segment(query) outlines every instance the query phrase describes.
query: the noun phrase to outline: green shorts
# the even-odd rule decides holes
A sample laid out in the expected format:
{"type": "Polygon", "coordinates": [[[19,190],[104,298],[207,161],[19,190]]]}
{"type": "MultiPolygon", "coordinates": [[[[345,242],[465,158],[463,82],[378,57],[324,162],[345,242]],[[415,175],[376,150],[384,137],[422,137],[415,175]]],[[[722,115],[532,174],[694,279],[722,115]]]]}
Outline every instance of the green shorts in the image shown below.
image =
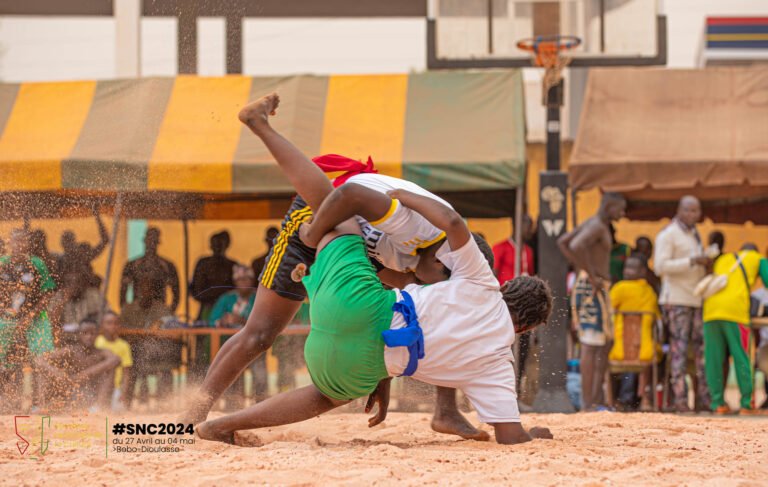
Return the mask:
{"type": "Polygon", "coordinates": [[[370,262],[363,238],[357,235],[343,235],[333,240],[318,253],[316,260],[303,282],[309,296],[311,328],[305,347],[305,359],[309,373],[315,386],[328,397],[339,400],[350,400],[366,396],[375,389],[379,381],[388,376],[384,360],[384,344],[381,333],[389,328],[393,315],[392,306],[396,300],[396,292],[385,289],[376,274],[376,270],[370,262]]]}
{"type": "MultiPolygon", "coordinates": [[[[49,320],[46,312],[42,312],[34,321],[30,327],[26,330],[26,343],[27,351],[33,356],[39,356],[54,349],[54,343],[51,324],[49,320]]],[[[12,344],[12,340],[16,332],[17,323],[13,318],[5,317],[0,317],[0,364],[13,366],[19,364],[6,364],[6,356],[12,344]]]]}

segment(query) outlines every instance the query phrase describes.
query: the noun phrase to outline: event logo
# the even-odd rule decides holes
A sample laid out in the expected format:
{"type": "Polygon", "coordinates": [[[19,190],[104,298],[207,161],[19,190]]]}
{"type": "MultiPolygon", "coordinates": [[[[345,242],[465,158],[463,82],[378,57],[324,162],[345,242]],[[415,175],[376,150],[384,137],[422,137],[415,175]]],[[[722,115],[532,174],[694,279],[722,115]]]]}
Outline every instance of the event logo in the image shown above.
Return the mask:
{"type": "Polygon", "coordinates": [[[92,425],[76,422],[57,422],[54,426],[49,415],[38,416],[18,415],[14,417],[14,430],[16,438],[16,447],[20,457],[40,460],[48,452],[50,447],[72,449],[96,449],[106,452],[106,431],[97,431],[92,425]]]}

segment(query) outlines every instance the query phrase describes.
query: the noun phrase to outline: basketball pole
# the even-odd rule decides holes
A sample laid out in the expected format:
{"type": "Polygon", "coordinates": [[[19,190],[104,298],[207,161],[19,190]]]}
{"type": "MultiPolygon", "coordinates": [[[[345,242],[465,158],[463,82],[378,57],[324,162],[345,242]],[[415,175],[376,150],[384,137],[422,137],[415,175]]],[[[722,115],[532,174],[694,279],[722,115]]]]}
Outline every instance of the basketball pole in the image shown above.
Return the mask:
{"type": "Polygon", "coordinates": [[[539,201],[538,249],[540,266],[539,274],[551,287],[553,298],[553,309],[548,325],[538,328],[537,333],[539,345],[539,388],[533,404],[534,411],[545,413],[571,413],[575,411],[566,391],[568,316],[568,301],[566,291],[567,261],[559,249],[557,243],[558,238],[566,232],[567,224],[567,175],[561,171],[560,160],[560,112],[563,102],[564,81],[561,79],[558,83],[548,89],[545,100],[547,113],[546,126],[546,170],[540,172],[539,201]]]}

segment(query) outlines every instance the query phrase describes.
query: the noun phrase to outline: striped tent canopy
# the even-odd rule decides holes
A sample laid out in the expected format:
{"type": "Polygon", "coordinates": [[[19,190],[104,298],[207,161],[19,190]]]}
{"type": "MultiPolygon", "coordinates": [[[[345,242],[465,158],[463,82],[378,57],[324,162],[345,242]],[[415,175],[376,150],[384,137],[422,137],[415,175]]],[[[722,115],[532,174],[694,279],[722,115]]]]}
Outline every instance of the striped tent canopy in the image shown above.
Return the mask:
{"type": "Polygon", "coordinates": [[[0,84],[0,219],[28,216],[73,216],[97,200],[108,206],[119,192],[124,195],[124,209],[129,216],[160,218],[279,218],[294,191],[262,143],[236,119],[238,111],[247,101],[276,90],[281,96],[281,107],[272,124],[309,156],[332,152],[363,160],[370,155],[381,173],[402,177],[448,197],[471,216],[502,216],[511,214],[513,190],[524,181],[525,137],[522,78],[519,70],[475,72],[447,72],[400,75],[357,76],[229,77],[211,78],[188,76],[123,80],[44,83],[0,84]]]}

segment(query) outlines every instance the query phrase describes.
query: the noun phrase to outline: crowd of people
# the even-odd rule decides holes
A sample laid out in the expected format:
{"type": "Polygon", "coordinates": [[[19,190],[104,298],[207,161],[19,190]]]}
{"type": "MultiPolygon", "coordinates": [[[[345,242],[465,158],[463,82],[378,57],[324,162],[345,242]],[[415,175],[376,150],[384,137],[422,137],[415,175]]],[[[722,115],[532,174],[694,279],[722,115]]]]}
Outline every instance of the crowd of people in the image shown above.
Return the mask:
{"type": "Polygon", "coordinates": [[[578,348],[581,385],[577,405],[585,411],[606,409],[651,410],[655,391],[650,389],[652,365],[656,361],[661,390],[668,386],[669,393],[657,396],[657,402],[669,399],[660,407],[678,412],[711,411],[718,415],[734,413],[725,402],[724,391],[731,358],[741,396],[739,414],[759,414],[768,407],[768,399],[759,408],[754,402],[754,365],[758,365],[768,374],[768,333],[750,327],[751,320],[764,316],[765,288],[768,284],[768,262],[754,243],[745,243],[735,252],[726,252],[723,232],[713,231],[704,243],[696,226],[703,217],[700,202],[693,196],[683,197],[679,202],[677,213],[655,238],[639,237],[633,247],[616,241],[613,223],[624,215],[626,203],[621,195],[608,193],[603,196],[599,213],[559,239],[558,245],[576,271],[569,281],[572,331],[578,348]],[[641,370],[637,373],[610,374],[611,365],[631,365],[641,370]],[[758,342],[757,364],[750,357],[750,345],[758,342]],[[695,399],[690,402],[686,376],[690,377],[695,399]],[[763,284],[757,292],[751,293],[758,281],[763,284]]]}
{"type": "MultiPolygon", "coordinates": [[[[624,215],[625,201],[619,194],[604,194],[599,213],[559,239],[560,248],[572,266],[568,284],[574,356],[578,358],[580,386],[573,403],[582,410],[651,410],[656,392],[652,387],[652,370],[657,372],[656,382],[669,393],[655,396],[663,409],[679,412],[706,411],[724,415],[733,412],[725,402],[724,391],[731,361],[741,396],[739,413],[751,415],[768,408],[768,402],[754,404],[754,366],[768,374],[768,328],[750,329],[752,317],[765,313],[757,303],[768,303],[768,290],[755,284],[768,285],[768,262],[753,243],[743,244],[737,252],[726,252],[723,232],[713,231],[704,242],[696,228],[702,216],[700,202],[692,196],[681,198],[676,216],[654,239],[641,235],[632,246],[616,240],[613,223],[624,215]],[[750,340],[756,341],[757,355],[750,357],[750,340]],[[621,364],[633,365],[638,370],[626,373],[621,364]],[[689,401],[688,382],[693,386],[693,401],[689,401]]],[[[101,239],[96,246],[78,241],[71,230],[61,234],[62,254],[49,253],[44,231],[12,230],[0,260],[0,391],[5,409],[20,406],[23,363],[34,369],[33,407],[41,409],[72,407],[129,408],[137,401],[147,401],[150,376],[157,376],[160,395],[172,390],[172,370],[181,364],[181,344],[174,339],[121,336],[120,327],[146,329],[178,325],[174,319],[180,300],[180,281],[174,263],[158,255],[161,232],[153,226],[146,230],[144,255],[127,263],[121,274],[120,313],[111,310],[100,288],[102,281],[91,266],[110,240],[97,210],[93,211],[101,239]]],[[[246,266],[227,257],[231,237],[225,230],[210,237],[211,255],[198,260],[188,289],[191,297],[200,303],[195,325],[237,329],[244,327],[255,302],[257,281],[280,230],[271,226],[265,233],[266,252],[246,266]]],[[[537,275],[536,224],[526,215],[523,221],[520,263],[515,263],[519,246],[512,237],[493,246],[494,272],[501,285],[518,275],[537,275]]],[[[295,371],[303,365],[303,337],[281,336],[271,348],[278,359],[278,390],[295,388],[295,371]]],[[[242,406],[244,389],[257,401],[268,396],[266,355],[261,354],[250,363],[252,387],[244,387],[242,375],[225,397],[232,407],[242,406]]],[[[534,384],[536,333],[519,334],[517,385],[534,384]]],[[[203,377],[210,360],[210,340],[200,337],[193,345],[192,376],[203,377]]],[[[308,323],[308,311],[305,303],[294,322],[308,323]]]]}
{"type": "MultiPolygon", "coordinates": [[[[74,231],[65,231],[61,237],[62,254],[49,252],[44,231],[18,228],[11,232],[6,245],[0,241],[0,408],[9,412],[21,410],[25,366],[33,371],[32,409],[41,411],[79,408],[92,409],[127,409],[139,402],[147,402],[152,375],[158,379],[152,392],[164,396],[174,388],[172,371],[181,365],[182,343],[176,339],[123,333],[122,329],[152,329],[177,327],[183,324],[175,317],[180,299],[180,283],[175,264],[157,254],[161,235],[158,228],[148,227],[144,238],[145,254],[127,263],[121,272],[120,311],[112,310],[103,293],[102,278],[93,271],[92,263],[106,248],[109,238],[98,211],[93,209],[100,239],[96,246],[77,241],[74,231]]],[[[210,238],[211,255],[199,260],[188,289],[191,297],[200,303],[197,319],[185,326],[232,328],[232,335],[243,326],[253,307],[258,276],[261,272],[266,254],[255,258],[250,265],[239,264],[225,256],[231,240],[229,233],[223,230],[210,238]]],[[[278,390],[294,388],[296,370],[303,366],[303,336],[284,336],[274,344],[273,352],[278,361],[278,390]]],[[[267,359],[263,356],[251,363],[251,385],[246,387],[242,377],[226,396],[229,407],[241,407],[246,392],[255,400],[266,398],[268,391],[267,359]]],[[[190,347],[190,374],[204,374],[210,359],[210,339],[199,337],[190,347]]],[[[271,227],[266,232],[265,240],[270,250],[278,229],[271,227]]],[[[296,316],[296,323],[307,324],[307,313],[305,309],[296,316]]]]}

